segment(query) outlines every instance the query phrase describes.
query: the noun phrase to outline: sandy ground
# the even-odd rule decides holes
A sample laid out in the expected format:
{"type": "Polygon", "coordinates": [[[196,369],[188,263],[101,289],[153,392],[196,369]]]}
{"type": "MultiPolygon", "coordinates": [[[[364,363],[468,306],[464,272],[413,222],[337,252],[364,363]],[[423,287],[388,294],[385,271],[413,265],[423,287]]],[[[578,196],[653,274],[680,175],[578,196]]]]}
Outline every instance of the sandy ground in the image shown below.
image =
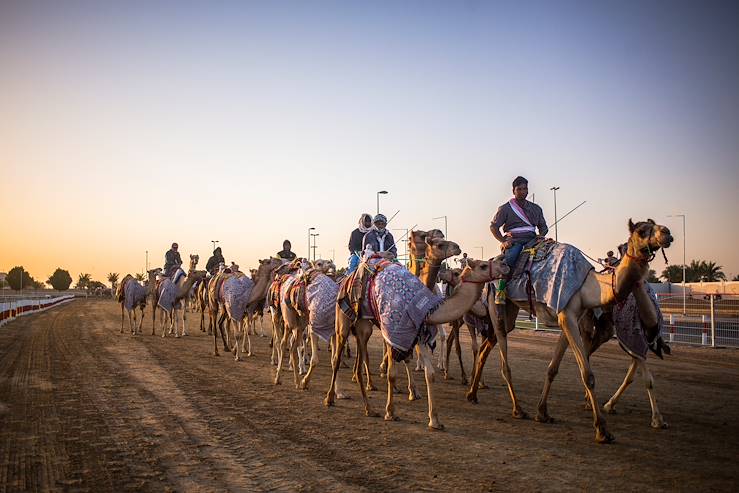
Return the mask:
{"type": "MultiPolygon", "coordinates": [[[[511,418],[509,398],[498,373],[497,353],[489,360],[484,378],[492,388],[480,391],[480,405],[467,403],[456,362],[450,371],[457,379],[437,383],[441,421],[447,426],[443,433],[426,430],[426,400],[411,402],[397,396],[397,423],[363,417],[357,389],[345,368],[339,376],[353,398],[328,409],[321,404],[328,384],[328,353],[325,348],[310,391],[295,390],[289,373],[278,388],[271,384],[268,338],[252,338],[256,354],[237,364],[229,355],[211,356],[212,340],[197,329],[194,313],[187,319],[191,336],[179,339],[119,334],[119,306],[108,300],[79,300],[46,312],[21,318],[0,329],[0,491],[265,491],[386,491],[629,490],[652,491],[737,491],[738,427],[735,417],[739,396],[739,351],[675,347],[667,361],[651,360],[660,407],[671,428],[667,430],[651,430],[648,399],[640,378],[624,396],[617,415],[607,417],[610,430],[618,441],[612,445],[595,445],[590,412],[583,409],[582,388],[571,352],[565,359],[550,400],[550,412],[557,422],[549,425],[511,418]]],[[[551,334],[520,332],[510,337],[511,364],[515,384],[525,410],[533,415],[555,339],[551,334]]],[[[609,342],[593,359],[599,400],[604,403],[621,382],[629,361],[617,345],[609,342]]],[[[383,410],[386,385],[377,377],[379,391],[370,393],[376,410],[383,410]]],[[[379,338],[374,338],[370,351],[374,369],[380,356],[379,338]]],[[[464,335],[465,363],[470,370],[469,339],[464,335]]],[[[418,373],[419,387],[425,396],[425,383],[418,373]]],[[[150,334],[150,317],[143,327],[150,334]]]]}

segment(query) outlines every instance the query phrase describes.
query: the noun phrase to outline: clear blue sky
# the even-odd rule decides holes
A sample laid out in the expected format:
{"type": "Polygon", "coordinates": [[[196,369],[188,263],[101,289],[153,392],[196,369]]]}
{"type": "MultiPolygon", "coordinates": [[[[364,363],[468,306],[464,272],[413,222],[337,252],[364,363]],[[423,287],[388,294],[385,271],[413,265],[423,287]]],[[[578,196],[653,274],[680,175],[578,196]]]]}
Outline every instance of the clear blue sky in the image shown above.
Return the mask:
{"type": "Polygon", "coordinates": [[[729,275],[739,273],[737,222],[739,173],[739,11],[738,2],[465,2],[121,2],[114,6],[93,2],[2,2],[0,16],[0,207],[11,234],[0,237],[0,271],[23,263],[35,277],[45,279],[57,265],[100,278],[109,271],[141,271],[145,250],[158,263],[171,242],[179,241],[182,251],[208,257],[211,239],[220,239],[226,258],[247,266],[280,249],[283,238],[291,238],[298,254],[305,254],[308,226],[319,228],[319,253],[345,263],[347,238],[361,212],[374,212],[376,190],[389,190],[381,205],[388,216],[400,210],[391,227],[440,227],[431,217],[448,215],[450,236],[475,258],[483,245],[486,258],[498,247],[487,228],[496,207],[510,196],[510,183],[517,174],[525,175],[551,223],[554,214],[550,186],[559,185],[559,214],[587,199],[587,204],[561,223],[558,236],[597,257],[626,239],[626,220],[651,217],[672,227],[678,239],[669,256],[672,263],[682,262],[681,223],[665,216],[680,212],[688,215],[688,258],[715,259],[729,275]]]}

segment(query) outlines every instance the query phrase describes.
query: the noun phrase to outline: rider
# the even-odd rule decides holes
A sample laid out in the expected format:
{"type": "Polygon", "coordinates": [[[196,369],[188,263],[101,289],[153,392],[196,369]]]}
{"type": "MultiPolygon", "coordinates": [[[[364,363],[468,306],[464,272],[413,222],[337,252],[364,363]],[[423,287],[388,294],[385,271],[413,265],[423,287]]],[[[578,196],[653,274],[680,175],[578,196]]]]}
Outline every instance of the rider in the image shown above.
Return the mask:
{"type": "Polygon", "coordinates": [[[367,213],[363,213],[359,219],[357,228],[351,232],[348,247],[350,253],[349,262],[349,266],[347,272],[348,275],[358,267],[362,253],[363,247],[363,237],[371,230],[372,224],[372,216],[367,213]]]}
{"type": "MultiPolygon", "coordinates": [[[[499,207],[490,225],[490,231],[497,240],[501,242],[501,248],[504,253],[504,261],[510,268],[512,272],[515,267],[516,261],[526,243],[537,237],[536,229],[540,237],[547,235],[548,229],[541,207],[525,199],[528,194],[528,180],[518,175],[512,184],[514,197],[499,207]],[[502,226],[504,233],[499,232],[502,226]]],[[[496,304],[505,304],[505,279],[502,279],[499,284],[495,300],[496,304]]]]}
{"type": "Polygon", "coordinates": [[[213,252],[213,254],[207,262],[206,266],[206,270],[210,276],[216,275],[220,263],[226,263],[222,253],[221,247],[217,247],[213,252]]]}
{"type": "Polygon", "coordinates": [[[182,264],[182,260],[178,251],[178,245],[176,242],[172,244],[170,250],[166,252],[165,257],[165,262],[162,274],[163,277],[172,277],[172,276],[182,264]]]}
{"type": "Polygon", "coordinates": [[[393,256],[397,256],[397,248],[392,234],[386,229],[387,221],[386,217],[382,214],[377,214],[373,220],[373,226],[371,230],[364,235],[362,246],[363,251],[369,246],[374,253],[385,252],[389,252],[393,254],[393,256]]]}
{"type": "Polygon", "coordinates": [[[288,240],[284,240],[283,245],[283,250],[277,253],[277,256],[282,259],[290,260],[294,260],[296,258],[296,254],[291,251],[291,242],[288,240]]]}

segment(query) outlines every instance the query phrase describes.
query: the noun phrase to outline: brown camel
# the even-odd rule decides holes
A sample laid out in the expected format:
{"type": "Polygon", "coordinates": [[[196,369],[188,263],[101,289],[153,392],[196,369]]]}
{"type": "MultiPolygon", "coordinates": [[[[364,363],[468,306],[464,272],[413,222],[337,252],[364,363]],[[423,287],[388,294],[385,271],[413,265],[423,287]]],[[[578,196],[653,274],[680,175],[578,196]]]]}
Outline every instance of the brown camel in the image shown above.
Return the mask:
{"type": "Polygon", "coordinates": [[[128,315],[130,329],[132,335],[141,334],[141,329],[144,318],[144,310],[147,300],[154,292],[155,286],[156,276],[161,272],[162,268],[156,268],[148,271],[148,281],[145,287],[140,285],[136,279],[128,273],[117,287],[116,294],[116,299],[121,305],[121,328],[120,333],[124,332],[124,308],[128,315]],[[137,326],[135,309],[137,305],[141,312],[141,318],[137,326]]]}
{"type": "MultiPolygon", "coordinates": [[[[190,292],[192,287],[196,282],[205,278],[206,271],[190,270],[186,276],[181,278],[177,284],[173,287],[172,300],[172,305],[162,306],[161,301],[162,294],[161,290],[165,284],[161,284],[157,287],[160,290],[157,302],[158,304],[154,306],[154,312],[159,311],[161,315],[161,322],[162,338],[166,337],[167,333],[167,319],[169,322],[169,334],[174,334],[175,338],[180,337],[180,333],[177,329],[177,313],[182,312],[182,327],[181,336],[187,335],[186,328],[185,301],[190,292]]],[[[156,332],[152,329],[152,336],[156,332]]]]}
{"type": "Polygon", "coordinates": [[[271,359],[271,365],[278,366],[278,347],[285,331],[284,322],[280,305],[282,286],[285,282],[294,277],[304,259],[296,259],[290,262],[283,262],[273,275],[267,292],[266,303],[269,310],[272,322],[271,359]]]}
{"type": "MultiPolygon", "coordinates": [[[[182,317],[183,335],[188,335],[186,334],[185,298],[189,295],[189,291],[184,297],[180,297],[174,308],[174,313],[170,313],[169,309],[162,309],[165,307],[159,307],[162,311],[163,320],[162,327],[164,327],[164,317],[171,315],[173,323],[170,326],[169,335],[173,334],[176,330],[177,317],[176,316],[178,311],[182,311],[182,317]]],[[[152,335],[155,335],[155,322],[157,310],[165,279],[157,280],[153,295],[153,303],[154,309],[152,315],[152,335]]],[[[177,287],[178,289],[184,285],[186,278],[184,270],[180,267],[172,277],[177,279],[177,287]]],[[[191,254],[188,273],[196,270],[196,267],[200,256],[191,254]]]]}
{"type": "MultiPolygon", "coordinates": [[[[247,332],[243,326],[243,318],[236,320],[231,319],[230,310],[225,306],[221,291],[222,284],[232,277],[236,277],[240,274],[230,273],[219,273],[210,280],[208,287],[208,305],[213,334],[214,346],[214,355],[218,357],[217,338],[220,331],[224,347],[224,351],[228,352],[230,350],[223,324],[227,318],[236,325],[235,330],[237,335],[243,332],[249,343],[247,332]]],[[[272,258],[259,260],[257,279],[249,293],[248,299],[244,301],[247,308],[262,300],[265,296],[274,272],[282,265],[282,261],[272,258]]],[[[238,360],[238,339],[235,339],[235,355],[238,360]]]]}
{"type": "MultiPolygon", "coordinates": [[[[508,273],[508,267],[500,261],[479,261],[471,260],[462,275],[462,282],[453,295],[442,302],[436,310],[426,316],[425,323],[431,325],[439,325],[457,319],[467,312],[480,297],[484,283],[508,273]]],[[[336,324],[337,346],[332,358],[332,379],[324,403],[327,407],[333,405],[336,394],[336,385],[343,347],[351,331],[355,336],[359,355],[362,359],[367,350],[367,342],[372,332],[372,324],[370,320],[359,318],[354,323],[337,304],[336,311],[336,324]]],[[[424,368],[427,386],[429,429],[443,429],[443,425],[439,422],[435,404],[433,387],[434,373],[430,349],[426,343],[421,343],[421,354],[424,361],[424,368]]],[[[394,420],[393,391],[395,376],[395,367],[393,358],[388,359],[388,394],[385,417],[386,420],[394,420]]],[[[363,399],[366,416],[380,416],[371,409],[362,380],[362,373],[358,371],[358,383],[363,399]]]]}
{"type": "MultiPolygon", "coordinates": [[[[539,322],[547,326],[559,326],[568,345],[572,347],[594,417],[595,439],[597,443],[611,443],[614,437],[607,431],[606,424],[595,395],[595,379],[590,366],[586,344],[583,339],[582,320],[595,308],[608,308],[616,302],[626,298],[636,285],[648,275],[648,264],[657,250],[669,247],[673,240],[668,228],[657,224],[651,220],[634,224],[630,219],[628,224],[630,234],[626,256],[612,274],[603,274],[590,271],[583,284],[562,310],[557,313],[543,303],[535,303],[535,310],[539,322]]],[[[500,353],[502,374],[507,384],[513,407],[513,417],[520,418],[527,416],[520,407],[513,388],[507,352],[507,333],[513,330],[519,309],[529,310],[528,300],[507,300],[499,316],[494,301],[494,291],[490,290],[488,301],[496,338],[486,340],[481,349],[476,366],[475,376],[479,375],[489,352],[497,341],[500,353]]],[[[558,364],[552,358],[535,419],[540,422],[552,422],[547,410],[547,398],[558,364]]],[[[476,399],[476,381],[474,377],[468,396],[471,401],[476,399]]],[[[557,345],[555,357],[568,347],[562,343],[557,345]]]]}

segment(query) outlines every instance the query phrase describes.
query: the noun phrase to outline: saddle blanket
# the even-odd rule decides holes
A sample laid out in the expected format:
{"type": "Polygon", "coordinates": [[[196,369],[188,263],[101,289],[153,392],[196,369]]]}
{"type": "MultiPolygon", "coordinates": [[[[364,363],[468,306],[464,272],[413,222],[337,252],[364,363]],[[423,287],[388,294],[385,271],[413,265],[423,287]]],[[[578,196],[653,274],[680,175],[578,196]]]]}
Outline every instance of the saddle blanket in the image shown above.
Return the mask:
{"type": "Polygon", "coordinates": [[[243,275],[239,276],[232,276],[227,279],[221,284],[220,291],[220,295],[228,314],[231,319],[238,322],[242,321],[247,310],[247,305],[254,283],[249,277],[243,275]]]}
{"type": "Polygon", "coordinates": [[[386,267],[371,280],[369,292],[372,307],[380,326],[383,337],[389,345],[403,353],[408,352],[418,341],[424,326],[423,343],[433,344],[437,331],[436,326],[425,326],[424,321],[427,315],[435,309],[442,303],[443,299],[429,290],[421,281],[405,268],[397,264],[393,264],[386,267]]]}
{"type": "MultiPolygon", "coordinates": [[[[622,304],[617,303],[613,307],[613,320],[617,339],[622,348],[630,355],[642,360],[646,359],[648,348],[648,343],[646,335],[639,316],[639,308],[632,292],[622,304]]],[[[659,331],[658,336],[662,331],[664,321],[654,292],[647,282],[645,283],[649,297],[657,313],[659,331]]]]}
{"type": "Polygon", "coordinates": [[[323,274],[319,274],[306,288],[306,297],[309,314],[309,323],[313,332],[325,342],[329,342],[331,337],[335,332],[335,327],[336,301],[339,290],[339,286],[327,276],[323,274]]]}
{"type": "Polygon", "coordinates": [[[177,292],[177,285],[168,278],[164,278],[160,283],[158,287],[158,305],[166,311],[168,312],[172,310],[175,304],[175,300],[177,292]]]}
{"type": "Polygon", "coordinates": [[[124,287],[125,298],[124,299],[124,307],[128,310],[133,310],[138,305],[145,304],[146,300],[146,288],[134,279],[129,279],[126,283],[124,287]]]}
{"type": "MultiPolygon", "coordinates": [[[[562,243],[557,243],[551,247],[551,251],[540,260],[535,259],[531,266],[531,280],[534,291],[533,297],[538,302],[545,304],[557,313],[564,309],[572,297],[581,287],[590,271],[594,268],[585,258],[579,249],[571,245],[562,243]]],[[[528,301],[526,286],[529,277],[523,272],[519,275],[514,277],[507,285],[507,296],[511,299],[517,301],[528,301]]],[[[522,255],[518,263],[527,261],[528,255],[522,255]]],[[[514,271],[519,272],[518,267],[514,271]]]]}

